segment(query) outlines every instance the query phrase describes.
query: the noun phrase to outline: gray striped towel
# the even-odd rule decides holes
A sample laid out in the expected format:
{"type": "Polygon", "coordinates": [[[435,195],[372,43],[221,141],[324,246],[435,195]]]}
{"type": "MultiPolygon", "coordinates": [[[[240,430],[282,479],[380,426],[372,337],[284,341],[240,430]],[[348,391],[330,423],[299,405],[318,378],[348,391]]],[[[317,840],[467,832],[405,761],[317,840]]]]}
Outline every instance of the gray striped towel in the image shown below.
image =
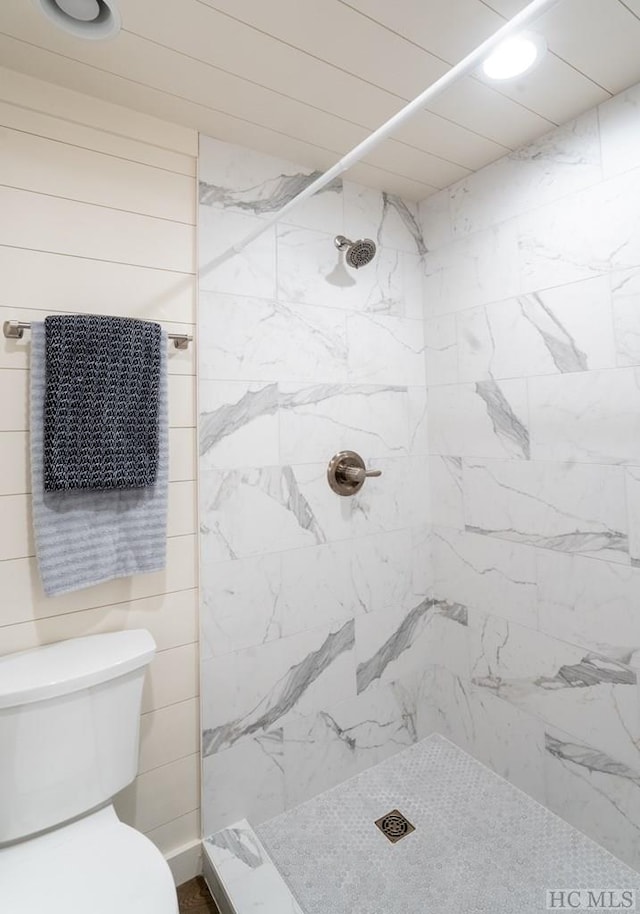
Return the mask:
{"type": "Polygon", "coordinates": [[[43,454],[45,383],[45,332],[43,322],[33,322],[31,338],[31,453],[33,520],[39,569],[45,593],[50,596],[83,588],[116,578],[163,570],[166,563],[166,527],[169,459],[168,452],[167,333],[162,331],[160,386],[158,407],[159,437],[159,455],[155,485],[146,488],[97,490],[81,489],[45,493],[43,454]]]}

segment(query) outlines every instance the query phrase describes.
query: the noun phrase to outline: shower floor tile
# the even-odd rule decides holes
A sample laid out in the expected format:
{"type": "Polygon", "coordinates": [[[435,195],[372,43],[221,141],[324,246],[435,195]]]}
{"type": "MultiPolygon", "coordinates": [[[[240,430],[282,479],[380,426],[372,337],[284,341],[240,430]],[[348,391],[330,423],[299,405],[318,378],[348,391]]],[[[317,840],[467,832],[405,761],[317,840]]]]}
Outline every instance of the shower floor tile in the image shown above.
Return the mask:
{"type": "Polygon", "coordinates": [[[306,914],[501,914],[536,914],[547,911],[547,891],[583,890],[579,899],[587,907],[586,891],[640,890],[640,876],[562,820],[440,736],[434,735],[342,784],[256,828],[257,833],[306,914]],[[416,829],[392,844],[374,822],[397,809],[416,829]]]}

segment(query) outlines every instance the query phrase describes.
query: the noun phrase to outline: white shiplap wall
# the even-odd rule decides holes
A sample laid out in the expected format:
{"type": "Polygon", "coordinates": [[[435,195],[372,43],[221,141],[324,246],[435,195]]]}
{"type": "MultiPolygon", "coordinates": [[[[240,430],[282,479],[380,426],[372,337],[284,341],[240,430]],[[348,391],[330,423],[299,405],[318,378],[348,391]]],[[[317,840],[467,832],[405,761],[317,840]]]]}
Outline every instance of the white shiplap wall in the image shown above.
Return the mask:
{"type": "MultiPolygon", "coordinates": [[[[170,330],[194,333],[196,314],[195,250],[197,133],[0,67],[0,321],[42,319],[47,313],[76,311],[117,314],[159,320],[170,330]]],[[[65,638],[124,628],[148,627],[159,647],[146,684],[141,731],[140,775],[116,800],[120,817],[150,836],[170,860],[177,882],[190,877],[197,867],[199,835],[199,729],[198,722],[195,407],[195,352],[170,349],[170,436],[171,458],[167,572],[121,580],[55,598],[45,598],[39,583],[31,529],[27,407],[29,334],[21,341],[0,340],[0,648],[2,654],[65,638]]]]}

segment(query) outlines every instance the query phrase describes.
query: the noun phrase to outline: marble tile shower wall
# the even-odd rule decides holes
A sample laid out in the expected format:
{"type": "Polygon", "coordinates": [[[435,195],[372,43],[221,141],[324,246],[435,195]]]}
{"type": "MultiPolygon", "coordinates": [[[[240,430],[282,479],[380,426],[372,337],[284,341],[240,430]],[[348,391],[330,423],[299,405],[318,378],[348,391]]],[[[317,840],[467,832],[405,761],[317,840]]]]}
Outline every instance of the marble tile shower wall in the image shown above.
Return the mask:
{"type": "MultiPolygon", "coordinates": [[[[241,254],[224,260],[202,279],[200,297],[200,496],[202,579],[203,811],[205,835],[246,816],[255,825],[374,763],[418,738],[419,670],[448,644],[456,673],[466,617],[459,607],[426,599],[430,585],[425,371],[421,285],[424,248],[415,206],[347,182],[337,183],[291,214],[291,222],[270,229],[241,254]],[[325,469],[332,454],[344,448],[354,449],[383,473],[354,498],[342,499],[328,488],[325,469]],[[347,271],[332,241],[336,233],[376,239],[380,249],[373,263],[359,272],[347,271]]],[[[200,262],[203,267],[285,202],[311,179],[295,165],[204,137],[200,152],[200,262]]]]}
{"type": "Polygon", "coordinates": [[[640,869],[640,419],[640,87],[636,87],[424,202],[420,209],[427,254],[424,285],[434,583],[433,596],[467,608],[466,648],[460,652],[460,671],[438,665],[425,673],[423,687],[435,726],[629,863],[640,869]]]}

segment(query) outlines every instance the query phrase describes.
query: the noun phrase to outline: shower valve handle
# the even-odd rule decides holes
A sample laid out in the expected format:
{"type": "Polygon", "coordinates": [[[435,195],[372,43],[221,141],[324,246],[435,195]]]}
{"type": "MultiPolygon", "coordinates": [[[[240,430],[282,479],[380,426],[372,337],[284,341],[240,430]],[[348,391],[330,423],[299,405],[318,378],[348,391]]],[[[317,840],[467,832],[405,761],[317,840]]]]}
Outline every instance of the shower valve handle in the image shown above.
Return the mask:
{"type": "Polygon", "coordinates": [[[362,487],[366,479],[370,477],[378,477],[382,475],[382,470],[367,470],[363,460],[355,451],[342,451],[333,456],[327,470],[327,477],[332,490],[342,496],[355,495],[362,487]]]}
{"type": "Polygon", "coordinates": [[[382,475],[382,470],[367,470],[360,467],[346,465],[348,466],[342,466],[339,471],[340,475],[356,482],[364,481],[365,478],[370,477],[378,477],[382,475]]]}

